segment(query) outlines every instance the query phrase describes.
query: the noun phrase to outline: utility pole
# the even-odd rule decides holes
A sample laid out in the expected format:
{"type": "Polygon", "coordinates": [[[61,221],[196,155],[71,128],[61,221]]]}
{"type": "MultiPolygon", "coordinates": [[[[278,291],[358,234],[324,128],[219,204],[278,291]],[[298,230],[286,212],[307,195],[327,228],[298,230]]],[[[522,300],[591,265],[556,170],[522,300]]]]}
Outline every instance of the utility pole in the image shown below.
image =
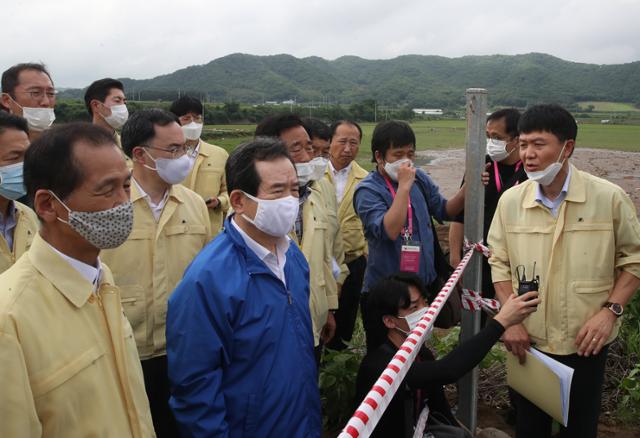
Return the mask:
{"type": "MultiPolygon", "coordinates": [[[[464,235],[473,243],[481,241],[483,237],[484,205],[484,186],[481,180],[481,174],[484,170],[486,142],[487,89],[469,88],[466,92],[466,119],[467,123],[465,181],[466,181],[464,235]]],[[[459,404],[458,417],[474,436],[477,423],[477,393],[479,374],[477,367],[458,381],[459,397],[459,404]]],[[[482,254],[476,251],[472,257],[463,275],[463,283],[466,287],[476,291],[480,291],[482,282],[482,254]]],[[[466,341],[480,331],[480,312],[462,310],[460,343],[466,341]]]]}

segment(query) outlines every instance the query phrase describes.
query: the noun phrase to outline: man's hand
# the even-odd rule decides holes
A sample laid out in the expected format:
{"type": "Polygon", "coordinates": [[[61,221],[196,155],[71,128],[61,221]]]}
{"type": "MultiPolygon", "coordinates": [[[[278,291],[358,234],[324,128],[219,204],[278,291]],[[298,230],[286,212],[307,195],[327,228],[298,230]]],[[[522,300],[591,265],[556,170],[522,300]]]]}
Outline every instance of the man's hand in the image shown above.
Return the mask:
{"type": "Polygon", "coordinates": [[[490,175],[488,171],[491,165],[491,163],[486,163],[485,167],[485,171],[481,173],[481,177],[483,185],[486,186],[489,184],[490,179],[490,175]]]}
{"type": "Polygon", "coordinates": [[[612,332],[616,320],[616,316],[609,309],[603,308],[586,322],[580,330],[576,338],[575,344],[578,348],[578,355],[587,357],[591,355],[596,355],[599,353],[612,332]]]}
{"type": "Polygon", "coordinates": [[[520,364],[524,364],[526,360],[526,352],[530,346],[530,341],[529,336],[525,328],[522,324],[517,324],[506,329],[501,339],[508,351],[518,357],[520,364]]]}
{"type": "Polygon", "coordinates": [[[327,320],[322,330],[320,335],[321,341],[325,345],[331,341],[335,334],[336,328],[336,322],[333,314],[330,310],[328,313],[327,320]]]}
{"type": "Polygon", "coordinates": [[[206,206],[210,209],[214,209],[217,208],[220,203],[218,198],[216,197],[211,197],[213,198],[209,198],[206,202],[206,206]]]}
{"type": "Polygon", "coordinates": [[[411,162],[408,162],[401,164],[398,170],[398,186],[403,188],[410,189],[413,184],[415,180],[416,168],[412,166],[411,162]]]}

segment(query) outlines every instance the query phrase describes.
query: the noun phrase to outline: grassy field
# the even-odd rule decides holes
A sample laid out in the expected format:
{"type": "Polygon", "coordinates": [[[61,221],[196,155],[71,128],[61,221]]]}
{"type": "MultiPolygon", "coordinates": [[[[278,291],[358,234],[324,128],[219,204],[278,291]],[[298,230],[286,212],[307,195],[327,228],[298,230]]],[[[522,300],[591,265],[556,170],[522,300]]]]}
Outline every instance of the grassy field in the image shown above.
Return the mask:
{"type": "Polygon", "coordinates": [[[640,109],[628,103],[614,102],[584,101],[586,102],[578,102],[578,104],[583,110],[588,108],[591,104],[594,108],[593,111],[598,112],[640,112],[640,109]]]}
{"type": "MultiPolygon", "coordinates": [[[[593,123],[595,124],[579,124],[577,143],[579,147],[640,152],[640,125],[605,125],[593,123]]],[[[450,149],[464,148],[465,140],[466,120],[442,120],[440,121],[420,121],[412,124],[416,136],[417,150],[450,149]]],[[[232,132],[240,129],[239,133],[210,140],[231,152],[238,144],[251,139],[256,125],[215,125],[206,128],[232,132]],[[247,135],[242,135],[243,131],[247,135]]],[[[371,137],[375,124],[371,123],[362,124],[363,132],[363,138],[358,157],[358,162],[367,168],[371,168],[370,160],[371,156],[370,147],[371,137]]]]}

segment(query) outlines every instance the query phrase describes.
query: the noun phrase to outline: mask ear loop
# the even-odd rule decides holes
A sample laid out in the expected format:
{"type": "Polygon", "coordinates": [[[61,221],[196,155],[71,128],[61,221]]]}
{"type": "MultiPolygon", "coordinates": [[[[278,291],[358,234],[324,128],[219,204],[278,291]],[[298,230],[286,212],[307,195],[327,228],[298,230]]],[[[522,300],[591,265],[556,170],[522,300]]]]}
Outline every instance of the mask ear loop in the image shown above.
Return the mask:
{"type": "MultiPolygon", "coordinates": [[[[67,205],[66,207],[66,205],[53,191],[49,190],[48,191],[63,207],[67,210],[70,215],[72,211],[67,205]]],[[[62,219],[58,216],[56,219],[61,222],[66,224],[69,225],[69,222],[62,219]]]]}
{"type": "MultiPolygon", "coordinates": [[[[154,163],[156,163],[156,159],[153,158],[148,152],[144,146],[140,146],[144,149],[143,150],[149,157],[154,163]]],[[[153,168],[151,167],[146,164],[143,164],[144,167],[150,170],[152,170],[157,172],[157,164],[155,168],[153,168]]]]}
{"type": "MultiPolygon", "coordinates": [[[[260,204],[259,199],[241,190],[242,193],[249,199],[253,200],[257,204],[258,208],[260,204]]],[[[241,213],[241,216],[250,223],[256,227],[255,220],[256,219],[252,219],[245,214],[246,213],[241,213]]],[[[256,217],[257,215],[257,209],[256,211],[256,217]]]]}
{"type": "MultiPolygon", "coordinates": [[[[561,150],[560,154],[558,158],[559,161],[561,157],[562,156],[566,146],[567,142],[568,141],[565,141],[561,150]]],[[[564,159],[560,162],[560,163],[562,166],[568,157],[564,159]]]]}

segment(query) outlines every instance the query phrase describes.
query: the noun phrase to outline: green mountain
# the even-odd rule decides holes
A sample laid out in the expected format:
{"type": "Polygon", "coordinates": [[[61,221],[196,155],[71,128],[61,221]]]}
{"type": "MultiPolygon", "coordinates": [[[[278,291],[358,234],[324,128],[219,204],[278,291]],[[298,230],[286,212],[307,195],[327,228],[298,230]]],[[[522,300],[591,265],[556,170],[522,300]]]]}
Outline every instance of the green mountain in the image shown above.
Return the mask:
{"type": "Polygon", "coordinates": [[[166,75],[144,80],[122,79],[131,97],[146,99],[174,99],[178,92],[193,94],[218,102],[256,103],[294,99],[300,103],[352,103],[367,99],[374,99],[381,105],[409,105],[413,107],[446,108],[463,104],[465,88],[480,87],[489,89],[490,104],[524,106],[538,102],[554,102],[569,104],[580,101],[610,101],[640,103],[640,62],[618,65],[600,65],[569,62],[546,54],[532,53],[512,56],[499,55],[450,58],[435,56],[407,55],[388,60],[368,60],[353,56],[344,56],[332,61],[316,57],[298,58],[288,55],[262,56],[232,54],[199,66],[191,66],[166,75]]]}

